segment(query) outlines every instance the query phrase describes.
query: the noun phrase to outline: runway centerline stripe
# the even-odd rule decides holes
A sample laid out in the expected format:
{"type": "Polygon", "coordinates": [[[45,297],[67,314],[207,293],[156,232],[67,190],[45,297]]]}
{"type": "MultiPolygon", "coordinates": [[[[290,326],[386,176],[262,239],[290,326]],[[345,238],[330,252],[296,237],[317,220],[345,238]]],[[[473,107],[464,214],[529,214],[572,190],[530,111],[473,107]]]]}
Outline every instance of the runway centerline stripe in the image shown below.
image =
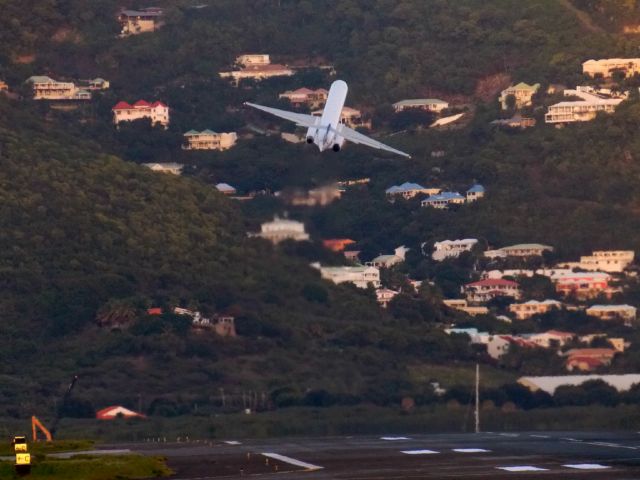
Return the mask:
{"type": "Polygon", "coordinates": [[[440,453],[440,452],[432,450],[422,449],[420,450],[408,450],[402,451],[400,452],[405,454],[412,455],[417,455],[432,454],[436,454],[440,453]]]}
{"type": "Polygon", "coordinates": [[[612,468],[609,466],[598,464],[565,464],[561,466],[574,469],[587,470],[596,470],[612,468]]]}
{"type": "Polygon", "coordinates": [[[523,465],[521,466],[514,466],[494,467],[497,469],[512,472],[538,471],[546,471],[549,469],[528,465],[523,465]]]}
{"type": "Polygon", "coordinates": [[[490,450],[479,448],[456,448],[458,449],[453,449],[454,452],[463,453],[478,453],[491,452],[490,450]]]}
{"type": "Polygon", "coordinates": [[[225,444],[234,445],[241,445],[241,442],[237,441],[233,441],[234,440],[230,441],[224,441],[225,444]]]}
{"type": "Polygon", "coordinates": [[[262,455],[269,458],[282,461],[282,462],[297,466],[302,467],[308,470],[316,470],[323,469],[324,467],[312,464],[305,462],[289,457],[275,453],[269,452],[263,452],[262,455]]]}
{"type": "Polygon", "coordinates": [[[379,438],[382,440],[391,441],[406,440],[410,440],[410,438],[409,437],[399,436],[384,436],[379,438]]]}

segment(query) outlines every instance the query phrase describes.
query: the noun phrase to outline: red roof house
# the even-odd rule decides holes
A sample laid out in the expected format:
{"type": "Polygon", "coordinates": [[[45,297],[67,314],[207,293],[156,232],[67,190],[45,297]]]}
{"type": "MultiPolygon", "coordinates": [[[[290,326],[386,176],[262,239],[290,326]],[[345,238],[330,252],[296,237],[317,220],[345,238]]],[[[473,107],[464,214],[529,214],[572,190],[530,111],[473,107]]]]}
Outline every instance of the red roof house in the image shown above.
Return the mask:
{"type": "Polygon", "coordinates": [[[128,409],[122,406],[111,406],[96,412],[96,418],[102,420],[111,420],[115,419],[119,417],[130,418],[146,418],[145,415],[139,413],[128,409]]]}

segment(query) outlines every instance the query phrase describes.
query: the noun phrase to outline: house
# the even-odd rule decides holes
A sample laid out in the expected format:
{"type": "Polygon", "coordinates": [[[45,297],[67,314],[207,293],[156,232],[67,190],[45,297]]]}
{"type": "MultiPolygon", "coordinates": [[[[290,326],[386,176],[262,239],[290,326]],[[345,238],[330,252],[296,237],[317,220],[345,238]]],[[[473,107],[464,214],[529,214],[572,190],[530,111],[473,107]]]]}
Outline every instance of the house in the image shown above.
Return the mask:
{"type": "Polygon", "coordinates": [[[521,377],[517,382],[528,388],[533,392],[540,390],[552,395],[554,394],[556,389],[561,386],[577,386],[581,385],[585,382],[595,380],[600,380],[615,388],[619,392],[627,391],[634,385],[640,383],[640,374],[624,374],[620,375],[577,375],[555,376],[521,377]]]}
{"type": "MultiPolygon", "coordinates": [[[[509,269],[497,270],[499,269],[481,272],[481,278],[503,278],[507,276],[512,277],[519,277],[519,276],[531,278],[535,275],[545,276],[550,278],[553,277],[574,272],[570,269],[556,268],[542,268],[537,270],[525,269],[509,269]]],[[[492,252],[498,252],[497,250],[492,252]]]]}
{"type": "Polygon", "coordinates": [[[552,276],[551,279],[556,285],[556,291],[564,295],[570,294],[574,294],[580,299],[592,298],[602,294],[606,294],[609,287],[609,282],[611,278],[609,274],[604,272],[573,272],[552,276]]]}
{"type": "Polygon", "coordinates": [[[526,258],[531,257],[542,256],[545,251],[551,252],[555,249],[551,246],[533,243],[527,244],[518,244],[501,248],[496,250],[488,250],[484,252],[484,256],[488,258],[494,258],[517,257],[526,258]]]}
{"type": "Polygon", "coordinates": [[[139,10],[122,10],[119,15],[118,18],[122,28],[120,35],[122,37],[130,35],[135,35],[147,32],[153,32],[162,26],[160,19],[164,13],[160,8],[150,7],[139,10]]]}
{"type": "Polygon", "coordinates": [[[469,306],[467,300],[463,299],[444,299],[443,304],[450,308],[464,312],[471,316],[481,315],[485,315],[489,313],[488,308],[483,306],[469,306]]]}
{"type": "Polygon", "coordinates": [[[432,254],[432,259],[436,261],[442,261],[448,258],[456,258],[463,252],[472,250],[474,246],[478,243],[478,239],[467,238],[469,239],[450,240],[446,240],[434,243],[434,250],[432,254]]]}
{"type": "Polygon", "coordinates": [[[114,420],[118,418],[147,418],[143,414],[133,411],[122,406],[111,406],[100,410],[96,412],[96,419],[101,420],[114,420]]]}
{"type": "Polygon", "coordinates": [[[7,83],[1,80],[0,81],[0,92],[8,92],[8,87],[7,83]]]}
{"type": "Polygon", "coordinates": [[[400,292],[385,288],[380,288],[376,290],[376,297],[379,304],[384,308],[386,308],[391,300],[400,293],[400,292]]]}
{"type": "Polygon", "coordinates": [[[490,122],[490,125],[498,127],[519,128],[524,129],[536,126],[536,119],[529,117],[524,117],[518,113],[512,117],[508,119],[497,119],[490,122]]]}
{"type": "MultiPolygon", "coordinates": [[[[364,120],[361,111],[347,106],[343,106],[341,113],[340,119],[340,123],[342,123],[353,129],[360,128],[365,128],[370,129],[372,125],[371,120],[364,120]]],[[[314,116],[321,117],[323,113],[323,110],[316,110],[311,113],[314,116]]]]}
{"type": "Polygon", "coordinates": [[[522,338],[509,335],[494,335],[489,337],[489,340],[485,343],[487,346],[487,352],[490,357],[494,359],[498,359],[508,352],[512,345],[525,348],[535,348],[539,347],[533,342],[522,338]]]}
{"type": "Polygon", "coordinates": [[[91,100],[91,93],[78,87],[72,82],[59,82],[47,76],[32,76],[25,81],[32,85],[33,99],[38,100],[91,100]]]}
{"type": "Polygon", "coordinates": [[[624,320],[625,325],[630,326],[634,324],[636,319],[636,308],[629,305],[624,304],[620,305],[593,305],[585,310],[585,314],[598,318],[602,320],[613,320],[617,319],[624,320]]]}
{"type": "Polygon", "coordinates": [[[234,63],[237,65],[245,67],[255,65],[267,65],[271,63],[269,54],[244,54],[237,57],[234,63]]]}
{"type": "Polygon", "coordinates": [[[203,317],[197,311],[195,317],[193,315],[192,326],[197,329],[206,329],[213,330],[216,335],[226,337],[233,337],[237,336],[235,328],[235,318],[231,316],[224,316],[216,315],[211,319],[203,317]]]}
{"type": "Polygon", "coordinates": [[[508,99],[512,95],[515,99],[515,108],[520,109],[524,107],[532,105],[532,98],[539,89],[541,84],[537,83],[532,85],[522,82],[513,85],[502,91],[500,96],[499,101],[503,110],[507,110],[509,108],[508,99]]]}
{"type": "Polygon", "coordinates": [[[144,166],[156,172],[168,173],[176,175],[180,175],[185,165],[173,162],[168,163],[147,163],[141,164],[144,166]]]}
{"type": "Polygon", "coordinates": [[[520,292],[518,283],[510,280],[500,279],[486,279],[464,285],[463,289],[468,301],[479,303],[485,302],[500,296],[512,297],[519,300],[521,294],[520,292]]]}
{"type": "Polygon", "coordinates": [[[237,192],[236,188],[226,183],[219,183],[215,185],[215,188],[221,193],[228,196],[235,195],[237,192]]]}
{"type": "Polygon", "coordinates": [[[190,130],[184,134],[185,142],[182,147],[183,150],[226,150],[234,146],[237,140],[237,136],[236,132],[218,133],[208,129],[199,132],[195,130],[190,130]]]}
{"type": "Polygon", "coordinates": [[[441,192],[441,188],[428,188],[416,183],[406,182],[400,185],[394,185],[385,190],[385,195],[391,199],[397,196],[401,196],[406,199],[410,199],[419,194],[433,195],[441,192]]]}
{"type": "Polygon", "coordinates": [[[311,108],[318,108],[326,102],[328,95],[328,91],[322,88],[314,90],[306,88],[301,88],[293,91],[286,91],[278,96],[281,99],[286,99],[294,106],[301,107],[299,106],[305,105],[311,108]]]}
{"type": "Polygon", "coordinates": [[[98,77],[98,78],[93,79],[88,81],[86,89],[89,90],[105,90],[109,89],[110,86],[110,82],[104,79],[98,77]]]}
{"type": "Polygon", "coordinates": [[[611,273],[621,273],[633,262],[635,254],[633,250],[620,250],[618,251],[594,251],[590,256],[581,256],[579,262],[565,262],[558,265],[570,268],[578,268],[583,270],[596,271],[601,271],[611,273]]]}
{"type": "Polygon", "coordinates": [[[526,339],[543,348],[560,347],[566,344],[576,338],[576,335],[572,333],[555,330],[550,330],[546,332],[533,334],[526,336],[526,339]]]}
{"type": "Polygon", "coordinates": [[[410,249],[404,246],[400,246],[395,249],[394,254],[390,255],[380,255],[376,257],[370,262],[366,265],[381,268],[390,268],[397,264],[405,261],[406,254],[410,249]]]}
{"type": "Polygon", "coordinates": [[[329,239],[323,240],[323,246],[329,250],[336,252],[340,252],[344,251],[347,246],[357,243],[354,240],[346,238],[341,238],[339,239],[329,239]]]}
{"type": "Polygon", "coordinates": [[[344,192],[344,189],[335,184],[318,187],[305,192],[299,191],[287,191],[275,193],[276,195],[282,198],[285,203],[294,206],[325,206],[340,198],[344,192]]]}
{"type": "Polygon", "coordinates": [[[548,107],[548,111],[545,115],[545,123],[556,124],[593,120],[598,112],[610,113],[614,112],[616,108],[626,97],[624,96],[613,97],[595,93],[593,89],[589,87],[582,87],[578,86],[575,90],[570,89],[564,90],[564,96],[577,96],[581,100],[573,100],[560,102],[548,107]]]}
{"type": "Polygon", "coordinates": [[[592,371],[602,367],[609,366],[617,352],[615,349],[609,348],[586,348],[582,349],[571,349],[565,353],[566,359],[565,367],[569,371],[577,370],[584,371],[592,371]]]}
{"type": "Polygon", "coordinates": [[[344,251],[343,254],[346,259],[352,262],[359,263],[360,261],[359,257],[360,251],[356,250],[352,250],[354,251],[344,251]]]}
{"type": "Polygon", "coordinates": [[[245,79],[251,79],[259,81],[269,78],[281,76],[290,76],[294,75],[294,71],[290,68],[284,65],[278,64],[272,64],[252,64],[238,70],[219,72],[219,76],[222,78],[230,78],[236,86],[240,82],[238,81],[245,79]]]}
{"type": "Polygon", "coordinates": [[[439,209],[444,209],[448,208],[450,204],[464,204],[466,200],[464,196],[457,192],[441,192],[441,193],[429,196],[427,199],[422,200],[421,205],[423,207],[431,207],[439,209]]]}
{"type": "Polygon", "coordinates": [[[163,309],[158,307],[147,308],[147,315],[152,316],[158,316],[163,314],[163,309]]]}
{"type": "Polygon", "coordinates": [[[263,238],[272,242],[274,245],[285,240],[303,241],[309,239],[309,234],[306,233],[304,223],[288,219],[281,219],[276,216],[273,221],[267,222],[261,224],[261,232],[255,234],[251,234],[248,236],[263,238]]]}
{"type": "Polygon", "coordinates": [[[349,266],[327,267],[323,267],[318,264],[311,265],[319,269],[323,279],[329,280],[336,284],[345,283],[345,282],[352,283],[357,287],[362,288],[367,288],[370,284],[376,289],[380,287],[380,272],[378,268],[370,266],[349,266]]]}
{"type": "Polygon", "coordinates": [[[393,106],[395,112],[400,112],[409,109],[419,109],[437,113],[449,108],[449,103],[439,99],[407,99],[394,103],[393,106]]]}
{"type": "Polygon", "coordinates": [[[478,184],[474,184],[473,186],[469,188],[466,192],[466,202],[469,203],[473,202],[479,199],[484,197],[485,193],[485,189],[482,185],[478,184]]]}
{"type": "Polygon", "coordinates": [[[133,121],[145,118],[149,119],[152,125],[158,124],[164,126],[165,130],[169,124],[169,107],[161,102],[157,101],[150,103],[143,100],[139,100],[132,105],[122,101],[118,102],[112,109],[113,115],[113,121],[116,126],[121,122],[129,121],[133,121]]]}
{"type": "Polygon", "coordinates": [[[516,319],[523,320],[530,318],[536,315],[542,315],[554,309],[559,309],[563,306],[561,302],[554,300],[547,300],[541,301],[531,300],[523,303],[515,303],[508,306],[509,311],[515,314],[516,319]]]}
{"type": "Polygon", "coordinates": [[[640,73],[640,58],[610,58],[608,59],[601,59],[597,60],[593,59],[588,60],[582,63],[583,73],[591,77],[595,77],[610,78],[616,72],[621,72],[626,77],[632,76],[636,73],[640,73]]]}

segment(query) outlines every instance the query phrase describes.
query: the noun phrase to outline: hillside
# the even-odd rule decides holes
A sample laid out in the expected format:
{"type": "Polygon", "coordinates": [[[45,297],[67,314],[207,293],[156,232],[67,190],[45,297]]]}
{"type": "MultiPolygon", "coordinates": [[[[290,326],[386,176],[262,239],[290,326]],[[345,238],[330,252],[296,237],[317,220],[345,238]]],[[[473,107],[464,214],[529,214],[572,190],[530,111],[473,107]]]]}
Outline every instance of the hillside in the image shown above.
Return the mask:
{"type": "MultiPolygon", "coordinates": [[[[587,2],[582,17],[564,1],[506,1],[345,0],[340,2],[292,0],[219,0],[194,9],[191,1],[163,2],[166,24],[156,32],[119,39],[115,16],[120,6],[141,7],[134,2],[8,1],[0,25],[0,78],[25,99],[0,97],[0,275],[2,285],[0,335],[9,340],[0,352],[0,416],[52,415],[63,384],[75,373],[82,378],[66,416],[91,416],[92,409],[119,403],[162,416],[233,411],[250,404],[259,408],[372,404],[397,407],[405,395],[418,403],[469,402],[470,366],[480,359],[487,378],[485,397],[499,405],[512,401],[525,408],[553,404],[544,394],[533,399],[507,384],[520,374],[553,374],[565,371],[558,356],[517,350],[498,362],[459,335],[445,335],[443,325],[472,326],[498,333],[531,333],[559,327],[626,337],[632,346],[610,371],[632,371],[640,366],[640,336],[633,328],[591,320],[570,312],[510,325],[495,319],[507,306],[495,301],[488,315],[472,318],[444,307],[441,299],[460,296],[460,286],[479,277],[479,269],[496,267],[477,252],[438,264],[427,253],[436,240],[477,237],[483,249],[533,241],[553,245],[556,252],[537,263],[575,259],[595,249],[640,249],[640,166],[638,77],[625,79],[620,86],[633,92],[614,114],[560,129],[544,124],[544,108],[562,96],[542,93],[550,83],[574,86],[584,81],[580,65],[587,58],[636,55],[637,46],[612,28],[600,28],[600,2],[587,2]],[[334,77],[312,67],[294,76],[246,83],[237,89],[217,76],[242,52],[268,52],[277,62],[331,64],[350,87],[349,103],[373,119],[373,135],[414,155],[410,162],[351,145],[336,155],[280,140],[283,123],[240,108],[244,100],[282,106],[277,93],[300,87],[325,87],[334,77]],[[383,274],[383,285],[404,290],[385,310],[377,306],[374,291],[324,282],[309,263],[345,264],[345,258],[321,248],[322,238],[356,239],[362,262],[405,244],[411,249],[404,264],[383,274]],[[30,98],[26,77],[45,74],[58,79],[108,78],[113,86],[74,109],[56,109],[30,98]],[[429,129],[409,123],[395,129],[391,104],[401,98],[441,96],[465,114],[465,124],[450,130],[429,129]],[[462,192],[477,181],[488,189],[483,200],[446,211],[420,207],[419,200],[388,202],[384,190],[406,180],[462,192]],[[493,129],[488,122],[504,116],[495,99],[502,88],[519,81],[543,84],[533,108],[524,109],[539,125],[523,131],[493,129]],[[310,188],[335,181],[367,177],[369,184],[347,189],[341,200],[323,208],[292,207],[271,193],[281,189],[310,188]],[[139,122],[113,127],[111,109],[116,102],[142,99],[166,101],[172,112],[168,130],[139,122]],[[313,241],[273,246],[246,236],[268,218],[286,213],[305,222],[313,241]],[[167,313],[176,306],[235,316],[238,338],[223,338],[193,330],[184,318],[167,313]],[[240,142],[228,151],[181,151],[184,131],[204,128],[242,133],[240,142]],[[234,202],[211,188],[218,182],[230,182],[242,193],[263,192],[251,201],[234,202]],[[140,162],[179,162],[186,166],[182,177],[151,173],[140,162]],[[452,390],[440,399],[434,394],[433,380],[452,390]],[[97,325],[104,317],[123,324],[114,329],[97,325]],[[407,277],[424,282],[416,292],[408,284],[407,277]],[[145,314],[151,306],[165,310],[160,317],[145,314]]],[[[640,286],[633,278],[613,300],[638,304],[640,286]]],[[[556,294],[548,280],[540,288],[533,279],[525,291],[539,300],[556,294]]]]}

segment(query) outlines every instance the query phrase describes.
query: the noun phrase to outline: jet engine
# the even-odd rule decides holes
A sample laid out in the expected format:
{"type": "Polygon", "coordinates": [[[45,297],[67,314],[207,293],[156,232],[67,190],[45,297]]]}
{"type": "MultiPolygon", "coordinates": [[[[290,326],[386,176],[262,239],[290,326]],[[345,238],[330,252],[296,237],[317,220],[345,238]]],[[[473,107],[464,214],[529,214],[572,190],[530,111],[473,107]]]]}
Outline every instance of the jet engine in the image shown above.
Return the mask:
{"type": "Polygon", "coordinates": [[[308,144],[312,144],[314,141],[313,137],[312,136],[308,136],[306,139],[306,141],[308,144]]]}
{"type": "Polygon", "coordinates": [[[337,143],[333,145],[332,150],[335,152],[339,152],[341,148],[341,146],[337,143]]]}

